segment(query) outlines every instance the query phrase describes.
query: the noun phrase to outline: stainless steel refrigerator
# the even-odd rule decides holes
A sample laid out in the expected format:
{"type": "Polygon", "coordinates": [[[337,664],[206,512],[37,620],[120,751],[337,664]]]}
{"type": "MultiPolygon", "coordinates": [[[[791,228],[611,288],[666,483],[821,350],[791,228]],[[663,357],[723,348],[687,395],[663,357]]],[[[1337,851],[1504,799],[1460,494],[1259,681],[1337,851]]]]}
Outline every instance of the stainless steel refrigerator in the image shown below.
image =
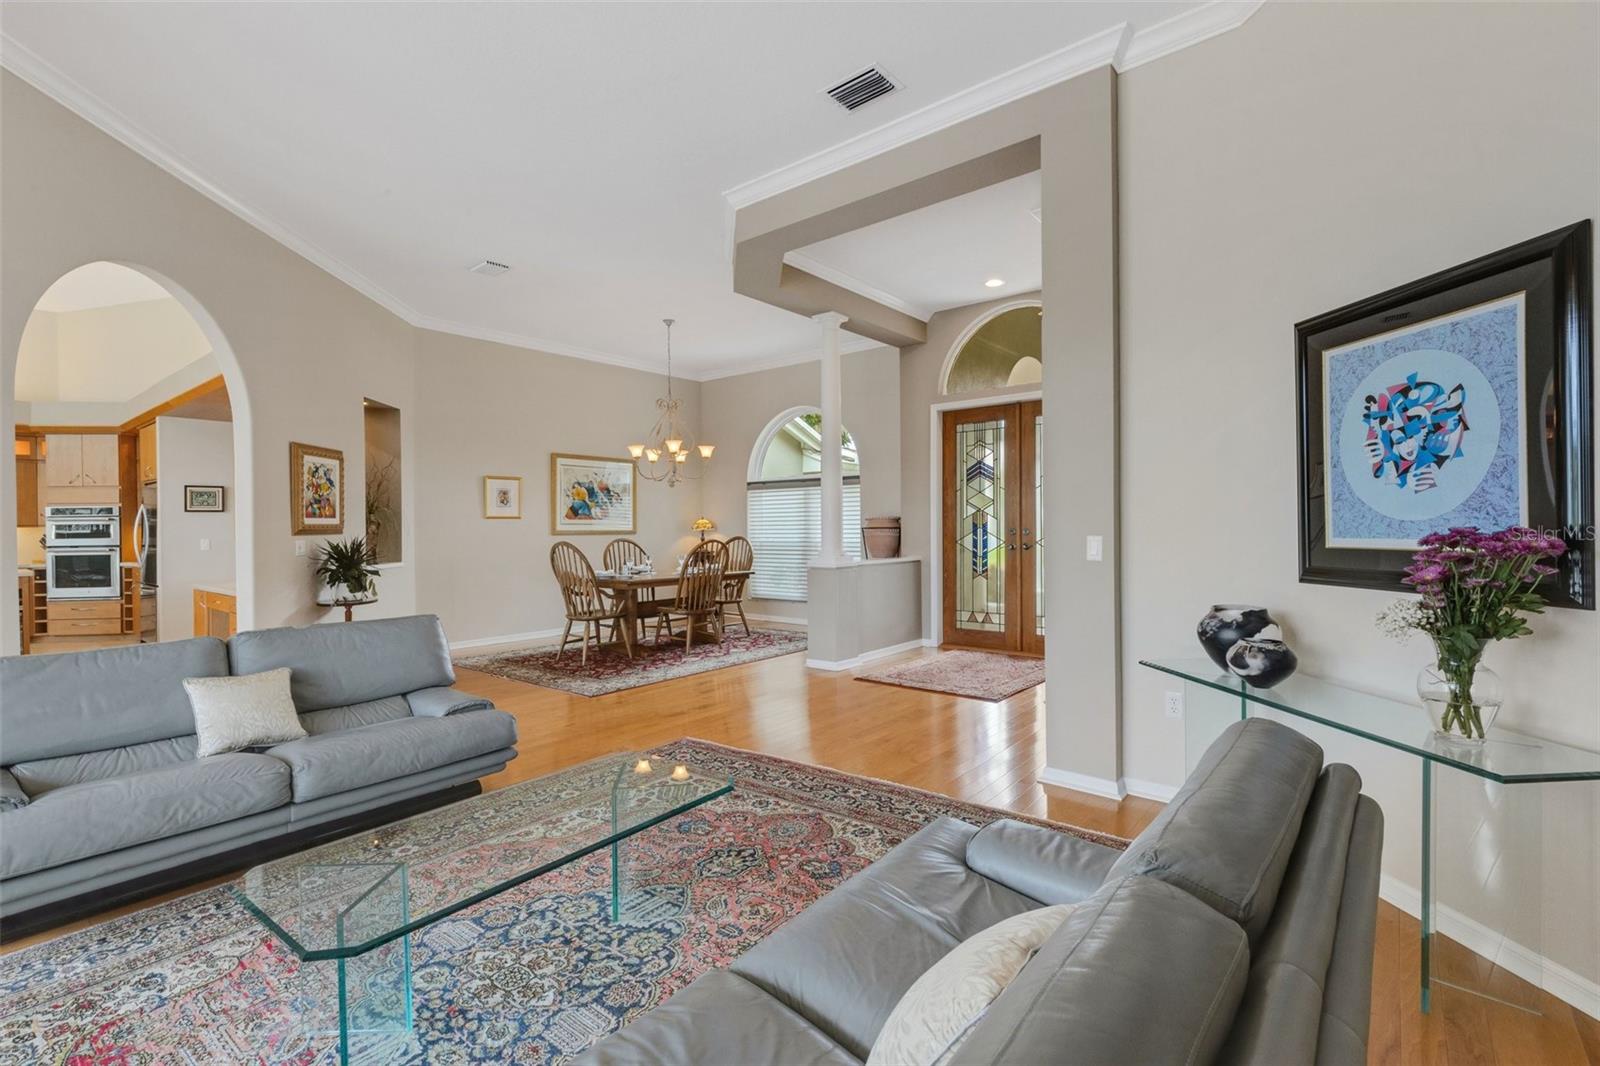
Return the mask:
{"type": "MultiPolygon", "coordinates": [[[[133,526],[134,542],[140,569],[141,599],[147,598],[153,601],[158,595],[158,585],[157,482],[148,482],[141,486],[141,502],[133,526]]],[[[149,616],[150,623],[140,622],[140,641],[153,641],[157,638],[154,626],[154,613],[141,611],[141,616],[149,616]]]]}

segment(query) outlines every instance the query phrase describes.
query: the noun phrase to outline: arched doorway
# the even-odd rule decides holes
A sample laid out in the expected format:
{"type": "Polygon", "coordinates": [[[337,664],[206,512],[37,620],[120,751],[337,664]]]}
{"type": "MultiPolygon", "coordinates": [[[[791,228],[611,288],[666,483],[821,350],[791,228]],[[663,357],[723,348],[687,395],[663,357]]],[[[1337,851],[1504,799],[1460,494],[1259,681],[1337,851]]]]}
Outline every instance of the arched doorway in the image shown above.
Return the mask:
{"type": "Polygon", "coordinates": [[[249,623],[253,591],[253,497],[249,403],[236,357],[217,323],[180,284],[138,264],[99,260],[68,270],[41,293],[4,371],[10,396],[5,425],[16,445],[15,488],[5,507],[20,529],[15,544],[24,589],[33,575],[33,596],[4,628],[8,650],[65,650],[193,636],[202,617],[202,630],[220,634],[249,623]],[[196,613],[197,598],[206,599],[211,614],[196,613]]]}

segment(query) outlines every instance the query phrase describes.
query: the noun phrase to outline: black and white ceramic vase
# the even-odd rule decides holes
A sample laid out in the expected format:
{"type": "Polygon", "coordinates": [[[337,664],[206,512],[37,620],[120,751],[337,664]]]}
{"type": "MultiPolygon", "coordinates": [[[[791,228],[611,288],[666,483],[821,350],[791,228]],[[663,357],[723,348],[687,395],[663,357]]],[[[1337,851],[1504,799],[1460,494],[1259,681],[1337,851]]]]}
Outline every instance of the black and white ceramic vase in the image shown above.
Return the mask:
{"type": "Polygon", "coordinates": [[[1255,688],[1271,688],[1292,675],[1298,667],[1297,657],[1283,640],[1265,637],[1251,637],[1235,642],[1226,655],[1227,669],[1255,688]]]}
{"type": "Polygon", "coordinates": [[[1265,607],[1234,604],[1220,604],[1214,606],[1200,621],[1197,627],[1197,635],[1208,656],[1221,669],[1228,669],[1227,654],[1241,640],[1257,636],[1276,624],[1265,607]]]}

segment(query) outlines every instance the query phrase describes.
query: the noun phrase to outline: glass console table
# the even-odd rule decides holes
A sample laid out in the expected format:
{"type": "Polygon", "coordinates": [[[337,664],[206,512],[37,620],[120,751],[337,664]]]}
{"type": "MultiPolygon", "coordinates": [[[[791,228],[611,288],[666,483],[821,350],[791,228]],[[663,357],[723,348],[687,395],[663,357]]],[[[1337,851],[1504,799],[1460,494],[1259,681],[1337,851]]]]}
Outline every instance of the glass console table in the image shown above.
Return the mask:
{"type": "Polygon", "coordinates": [[[1420,846],[1421,1008],[1428,1012],[1433,985],[1447,985],[1538,1013],[1543,982],[1542,884],[1544,807],[1544,784],[1600,781],[1600,754],[1496,728],[1482,744],[1453,742],[1435,735],[1420,705],[1381,697],[1311,676],[1295,675],[1271,689],[1255,689],[1202,657],[1142,660],[1141,665],[1181,679],[1185,686],[1185,765],[1189,769],[1228,723],[1252,715],[1282,713],[1419,758],[1421,775],[1420,846]]]}
{"type": "Polygon", "coordinates": [[[653,873],[630,868],[628,841],[637,834],[733,791],[733,780],[644,754],[619,756],[494,791],[250,869],[232,888],[238,900],[300,960],[293,1006],[307,1036],[338,1034],[339,1061],[404,1057],[412,1031],[412,986],[409,933],[590,855],[609,849],[609,911],[612,921],[650,920],[656,906],[647,883],[653,873]]]}

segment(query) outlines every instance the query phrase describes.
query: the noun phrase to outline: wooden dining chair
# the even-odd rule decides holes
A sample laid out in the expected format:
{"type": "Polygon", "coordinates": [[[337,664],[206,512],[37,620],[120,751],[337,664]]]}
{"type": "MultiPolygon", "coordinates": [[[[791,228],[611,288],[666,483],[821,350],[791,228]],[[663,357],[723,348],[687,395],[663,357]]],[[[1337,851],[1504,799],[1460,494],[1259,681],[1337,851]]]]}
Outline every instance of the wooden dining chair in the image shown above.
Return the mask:
{"type": "Polygon", "coordinates": [[[722,593],[719,599],[719,608],[725,618],[730,611],[737,612],[739,623],[744,627],[747,637],[752,632],[742,606],[750,574],[753,569],[753,547],[750,541],[742,536],[733,536],[725,542],[726,553],[722,593]]]}
{"type": "Polygon", "coordinates": [[[551,564],[565,603],[566,625],[555,661],[559,660],[571,638],[574,624],[583,623],[580,665],[586,665],[591,629],[598,652],[603,624],[611,621],[613,641],[620,635],[629,658],[633,658],[633,634],[626,622],[626,604],[620,600],[608,598],[598,587],[592,566],[579,548],[569,542],[561,541],[551,547],[551,564]]]}
{"type": "Polygon", "coordinates": [[[676,637],[672,627],[674,619],[684,619],[685,652],[691,650],[696,626],[709,623],[719,643],[725,639],[720,600],[725,568],[726,548],[722,543],[709,541],[696,545],[685,559],[679,578],[676,595],[673,600],[659,602],[660,611],[657,617],[656,639],[659,644],[663,624],[667,628],[669,639],[676,637]]]}
{"type": "MultiPolygon", "coordinates": [[[[609,542],[603,551],[602,560],[604,569],[620,575],[625,565],[650,565],[652,560],[647,550],[637,542],[626,538],[618,538],[609,542]]],[[[633,594],[638,630],[637,639],[643,640],[647,620],[655,617],[660,613],[654,588],[633,589],[633,594]]]]}

